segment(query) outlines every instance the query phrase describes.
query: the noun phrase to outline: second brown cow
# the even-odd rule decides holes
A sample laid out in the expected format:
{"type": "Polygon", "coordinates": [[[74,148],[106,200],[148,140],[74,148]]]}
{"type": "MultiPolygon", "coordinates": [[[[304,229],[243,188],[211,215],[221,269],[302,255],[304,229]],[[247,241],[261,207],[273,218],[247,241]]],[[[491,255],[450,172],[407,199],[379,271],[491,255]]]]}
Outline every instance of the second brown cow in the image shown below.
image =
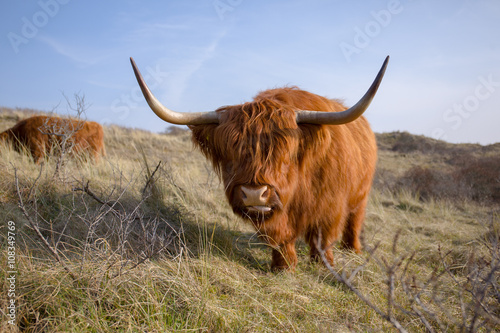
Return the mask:
{"type": "Polygon", "coordinates": [[[53,148],[61,147],[64,139],[66,144],[70,149],[72,154],[85,154],[97,160],[101,155],[105,155],[104,138],[102,126],[95,122],[70,119],[64,119],[59,117],[39,116],[35,116],[19,121],[16,125],[0,134],[0,142],[6,142],[12,144],[15,150],[21,152],[24,148],[28,150],[36,163],[40,163],[53,148]]]}

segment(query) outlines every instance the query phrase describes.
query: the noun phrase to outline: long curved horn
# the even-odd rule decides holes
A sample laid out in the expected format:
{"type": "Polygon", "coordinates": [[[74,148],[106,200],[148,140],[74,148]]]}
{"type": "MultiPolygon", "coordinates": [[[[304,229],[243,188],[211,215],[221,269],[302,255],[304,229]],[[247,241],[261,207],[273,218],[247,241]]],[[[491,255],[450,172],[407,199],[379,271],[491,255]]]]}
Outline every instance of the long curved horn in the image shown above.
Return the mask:
{"type": "Polygon", "coordinates": [[[370,104],[376,93],[384,75],[389,60],[389,56],[387,56],[379,72],[371,86],[365,94],[353,107],[341,112],[329,112],[311,111],[301,110],[296,112],[296,123],[320,124],[327,125],[327,124],[334,125],[344,124],[354,120],[363,114],[370,104]]]}
{"type": "Polygon", "coordinates": [[[219,123],[219,119],[218,115],[215,111],[191,113],[183,113],[172,111],[161,104],[151,92],[144,80],[132,57],[130,59],[136,78],[146,100],[150,107],[158,117],[167,122],[180,125],[197,125],[213,123],[219,123]]]}

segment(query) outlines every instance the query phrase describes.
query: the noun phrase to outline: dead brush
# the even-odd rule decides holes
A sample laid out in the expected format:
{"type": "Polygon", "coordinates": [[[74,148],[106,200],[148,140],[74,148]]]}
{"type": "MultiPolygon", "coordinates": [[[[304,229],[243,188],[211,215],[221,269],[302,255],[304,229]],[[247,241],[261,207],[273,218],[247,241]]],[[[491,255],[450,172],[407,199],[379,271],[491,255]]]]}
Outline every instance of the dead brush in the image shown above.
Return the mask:
{"type": "MultiPolygon", "coordinates": [[[[450,252],[445,252],[439,247],[439,264],[428,277],[418,274],[418,264],[415,258],[418,252],[409,253],[398,249],[400,231],[395,234],[389,255],[380,253],[378,244],[372,247],[364,245],[367,249],[364,263],[354,267],[343,267],[339,269],[330,266],[325,255],[325,249],[317,248],[324,263],[336,281],[344,285],[382,318],[400,332],[408,332],[403,321],[407,322],[412,318],[419,321],[428,332],[476,332],[481,330],[492,331],[500,329],[500,285],[500,235],[499,230],[500,222],[498,213],[492,213],[490,223],[485,233],[488,237],[484,240],[487,253],[477,254],[471,252],[465,264],[455,261],[450,252]],[[356,275],[374,265],[385,275],[384,283],[386,287],[385,305],[372,299],[356,285],[356,275]]],[[[321,238],[316,242],[321,245],[321,238]]]]}

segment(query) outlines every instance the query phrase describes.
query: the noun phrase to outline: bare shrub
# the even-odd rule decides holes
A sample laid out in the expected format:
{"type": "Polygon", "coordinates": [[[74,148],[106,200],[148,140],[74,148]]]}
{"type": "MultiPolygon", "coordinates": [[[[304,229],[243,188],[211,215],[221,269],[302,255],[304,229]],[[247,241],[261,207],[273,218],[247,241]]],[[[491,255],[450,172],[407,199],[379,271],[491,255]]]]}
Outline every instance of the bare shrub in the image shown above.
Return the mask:
{"type": "Polygon", "coordinates": [[[457,182],[464,184],[468,190],[469,195],[471,199],[480,202],[488,201],[499,204],[500,202],[500,156],[492,156],[488,157],[483,157],[475,159],[470,159],[460,167],[459,167],[452,173],[457,182]]]}
{"type": "Polygon", "coordinates": [[[177,136],[184,134],[189,131],[185,127],[181,127],[172,125],[166,128],[162,134],[168,135],[177,136]]]}
{"type": "MultiPolygon", "coordinates": [[[[439,262],[430,275],[426,276],[419,272],[419,264],[415,258],[417,253],[402,253],[398,248],[398,232],[394,237],[391,252],[387,254],[380,254],[379,243],[373,247],[365,245],[368,253],[364,263],[355,267],[342,267],[339,271],[331,266],[325,256],[325,249],[317,248],[324,263],[335,279],[347,287],[362,301],[400,332],[408,332],[409,323],[419,321],[422,328],[429,332],[445,332],[454,331],[459,332],[494,331],[500,329],[500,237],[498,216],[494,212],[491,216],[491,222],[483,240],[487,253],[471,252],[465,262],[456,260],[450,251],[445,253],[439,248],[439,262]],[[366,269],[370,270],[369,265],[375,265],[385,274],[386,302],[385,306],[373,300],[356,286],[356,276],[366,269]]],[[[321,235],[320,233],[316,244],[321,244],[321,235]]]]}
{"type": "Polygon", "coordinates": [[[429,168],[425,168],[420,166],[416,166],[408,170],[400,181],[402,183],[411,189],[415,192],[419,193],[420,197],[427,198],[437,195],[435,187],[438,176],[435,172],[431,171],[429,168]]]}
{"type": "Polygon", "coordinates": [[[176,255],[182,248],[182,242],[179,236],[179,228],[175,221],[168,220],[171,215],[155,213],[145,205],[152,194],[151,188],[157,169],[147,177],[141,199],[134,198],[128,193],[138,178],[133,178],[121,187],[114,187],[105,189],[106,194],[102,197],[91,189],[89,181],[78,181],[65,193],[67,187],[55,186],[51,187],[46,185],[54,183],[49,179],[40,179],[40,175],[28,189],[19,180],[18,170],[14,170],[15,183],[19,206],[34,234],[26,233],[32,249],[45,249],[67,271],[74,281],[78,281],[88,261],[99,265],[99,272],[108,276],[115,277],[130,271],[150,258],[160,255],[176,255]],[[71,269],[67,262],[81,261],[79,270],[71,269]],[[42,243],[42,248],[36,245],[42,243]]]}
{"type": "Polygon", "coordinates": [[[67,97],[64,95],[69,109],[75,112],[74,119],[78,120],[75,122],[68,119],[61,118],[60,121],[53,121],[54,118],[47,118],[44,125],[38,130],[43,134],[55,137],[58,139],[56,140],[51,140],[53,147],[51,146],[52,154],[56,156],[55,169],[53,178],[64,177],[64,167],[67,161],[67,157],[71,154],[75,146],[75,142],[73,138],[76,133],[81,130],[85,123],[83,118],[88,107],[84,95],[80,95],[76,93],[74,95],[75,105],[73,106],[67,97]]]}
{"type": "Polygon", "coordinates": [[[441,170],[434,168],[419,166],[414,166],[404,173],[395,183],[395,189],[406,188],[418,194],[422,199],[439,198],[449,199],[453,201],[470,200],[481,203],[500,203],[500,157],[496,156],[474,158],[472,154],[465,158],[454,158],[452,163],[454,164],[452,168],[441,170]]]}
{"type": "Polygon", "coordinates": [[[461,190],[462,184],[456,181],[449,172],[428,168],[430,167],[415,166],[406,171],[402,177],[400,177],[396,183],[396,188],[400,189],[404,188],[408,189],[417,194],[422,199],[427,200],[432,198],[447,199],[464,199],[465,193],[461,190]]]}
{"type": "Polygon", "coordinates": [[[427,142],[423,140],[419,140],[419,137],[410,134],[406,132],[401,132],[392,147],[392,151],[403,153],[408,153],[416,151],[428,151],[431,149],[431,145],[427,142]]]}
{"type": "Polygon", "coordinates": [[[381,167],[377,167],[375,173],[373,183],[373,187],[378,189],[382,191],[390,190],[394,190],[397,182],[398,182],[398,178],[397,177],[394,173],[389,170],[385,169],[381,167]]]}

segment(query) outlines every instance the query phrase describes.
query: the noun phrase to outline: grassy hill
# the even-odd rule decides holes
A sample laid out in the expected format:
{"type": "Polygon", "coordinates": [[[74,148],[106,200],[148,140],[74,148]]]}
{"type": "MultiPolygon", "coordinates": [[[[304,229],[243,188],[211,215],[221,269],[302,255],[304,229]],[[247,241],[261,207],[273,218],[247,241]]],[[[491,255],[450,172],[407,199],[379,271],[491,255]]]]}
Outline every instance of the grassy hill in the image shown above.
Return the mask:
{"type": "MultiPolygon", "coordinates": [[[[455,145],[405,133],[377,134],[379,149],[378,170],[367,213],[363,235],[364,253],[360,255],[334,248],[335,266],[331,272],[322,265],[309,263],[307,245],[299,243],[299,263],[295,272],[270,273],[270,249],[257,238],[252,227],[235,217],[226,201],[221,184],[208,163],[192,146],[189,131],[173,131],[169,134],[157,134],[109,125],[105,130],[107,156],[98,163],[70,160],[57,172],[52,158],[40,166],[5,145],[0,147],[0,238],[1,242],[0,305],[3,318],[11,301],[16,301],[16,326],[1,318],[0,331],[56,332],[293,332],[397,331],[395,325],[410,332],[433,331],[500,331],[500,247],[499,240],[500,218],[500,145],[455,145]],[[9,279],[9,228],[15,227],[15,284],[9,279]],[[15,296],[9,296],[13,286],[15,296]]],[[[0,109],[0,132],[37,111],[0,109]]]]}

